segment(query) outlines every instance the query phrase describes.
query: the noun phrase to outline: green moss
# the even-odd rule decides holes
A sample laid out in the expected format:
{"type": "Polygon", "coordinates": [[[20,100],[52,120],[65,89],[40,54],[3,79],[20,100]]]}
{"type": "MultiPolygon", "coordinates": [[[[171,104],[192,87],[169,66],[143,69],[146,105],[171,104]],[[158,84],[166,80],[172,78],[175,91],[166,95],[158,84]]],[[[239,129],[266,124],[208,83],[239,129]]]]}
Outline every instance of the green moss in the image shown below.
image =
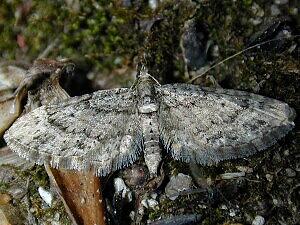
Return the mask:
{"type": "Polygon", "coordinates": [[[6,182],[0,181],[0,193],[6,193],[10,186],[10,184],[6,182]]]}

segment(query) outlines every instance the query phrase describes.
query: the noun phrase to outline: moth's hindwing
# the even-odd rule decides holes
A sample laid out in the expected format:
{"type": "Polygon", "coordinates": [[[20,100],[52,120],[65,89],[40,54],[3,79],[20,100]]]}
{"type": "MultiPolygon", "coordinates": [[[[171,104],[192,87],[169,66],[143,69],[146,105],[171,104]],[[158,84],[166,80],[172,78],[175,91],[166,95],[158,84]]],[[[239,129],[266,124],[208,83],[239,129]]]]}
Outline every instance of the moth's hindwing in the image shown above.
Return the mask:
{"type": "Polygon", "coordinates": [[[71,98],[59,104],[40,107],[18,119],[6,133],[5,138],[10,148],[22,157],[32,160],[40,164],[49,162],[52,167],[60,168],[82,170],[86,170],[92,167],[97,175],[105,175],[111,171],[121,168],[133,163],[137,158],[141,151],[142,141],[142,134],[136,107],[136,101],[129,89],[122,88],[122,89],[107,90],[95,92],[92,94],[71,98]]]}
{"type": "Polygon", "coordinates": [[[171,154],[173,158],[187,162],[193,161],[205,165],[213,164],[222,160],[247,156],[264,149],[275,143],[279,139],[288,133],[294,126],[293,120],[295,116],[295,111],[286,104],[277,100],[241,91],[220,89],[202,88],[198,86],[183,84],[177,84],[173,85],[165,85],[157,88],[159,95],[160,106],[158,116],[160,131],[160,137],[164,146],[171,154]]]}

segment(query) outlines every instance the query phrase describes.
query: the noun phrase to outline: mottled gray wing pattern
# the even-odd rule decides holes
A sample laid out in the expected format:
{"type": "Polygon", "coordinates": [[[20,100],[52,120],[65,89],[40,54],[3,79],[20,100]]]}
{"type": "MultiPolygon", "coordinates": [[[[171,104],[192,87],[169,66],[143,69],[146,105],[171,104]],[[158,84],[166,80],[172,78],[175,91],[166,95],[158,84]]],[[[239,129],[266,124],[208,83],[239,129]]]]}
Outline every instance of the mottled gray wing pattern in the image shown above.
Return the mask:
{"type": "Polygon", "coordinates": [[[95,92],[92,94],[71,98],[59,104],[40,107],[18,119],[6,133],[4,137],[7,142],[9,147],[23,157],[41,164],[45,162],[50,163],[53,167],[80,170],[85,170],[92,167],[97,175],[105,175],[109,172],[123,167],[134,162],[142,150],[142,133],[137,112],[136,104],[136,100],[132,93],[126,88],[121,89],[107,90],[95,92]]]}
{"type": "Polygon", "coordinates": [[[187,162],[193,161],[204,165],[208,165],[216,163],[222,160],[247,156],[264,149],[270,146],[290,131],[294,125],[293,120],[295,116],[295,111],[286,104],[277,100],[241,91],[221,89],[203,88],[194,85],[180,84],[158,86],[160,106],[158,115],[159,119],[161,140],[168,151],[170,151],[173,158],[187,162]]]}

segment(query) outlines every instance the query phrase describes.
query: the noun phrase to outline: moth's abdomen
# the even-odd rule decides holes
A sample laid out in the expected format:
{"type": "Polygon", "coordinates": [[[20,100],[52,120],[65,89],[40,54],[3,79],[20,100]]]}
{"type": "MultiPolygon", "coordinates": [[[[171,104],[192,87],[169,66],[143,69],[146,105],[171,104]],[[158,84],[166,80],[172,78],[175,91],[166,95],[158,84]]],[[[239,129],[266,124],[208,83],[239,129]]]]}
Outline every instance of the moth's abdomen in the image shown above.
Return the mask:
{"type": "Polygon", "coordinates": [[[150,174],[151,178],[152,177],[156,176],[158,172],[158,168],[161,160],[161,151],[159,141],[159,137],[158,124],[156,111],[151,113],[142,113],[141,116],[141,120],[143,133],[144,145],[144,156],[145,162],[149,170],[150,174]]]}

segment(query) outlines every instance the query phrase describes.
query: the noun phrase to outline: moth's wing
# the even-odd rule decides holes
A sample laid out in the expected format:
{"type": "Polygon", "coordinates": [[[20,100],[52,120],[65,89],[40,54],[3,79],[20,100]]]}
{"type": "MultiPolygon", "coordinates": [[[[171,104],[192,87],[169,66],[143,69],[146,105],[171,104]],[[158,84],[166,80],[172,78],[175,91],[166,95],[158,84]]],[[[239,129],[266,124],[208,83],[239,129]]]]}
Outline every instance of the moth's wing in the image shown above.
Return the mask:
{"type": "Polygon", "coordinates": [[[247,156],[264,149],[272,145],[279,139],[286,135],[294,126],[295,111],[286,104],[277,100],[241,91],[220,89],[202,88],[194,85],[180,84],[158,86],[160,106],[158,115],[159,119],[161,139],[165,148],[170,151],[173,158],[187,162],[193,161],[205,165],[213,164],[222,160],[247,156]]]}
{"type": "Polygon", "coordinates": [[[5,165],[12,165],[18,167],[22,169],[25,169],[30,167],[34,164],[32,163],[27,161],[22,158],[21,158],[14,152],[12,152],[10,148],[6,147],[2,147],[1,149],[0,147],[0,166],[5,165]]]}
{"type": "Polygon", "coordinates": [[[132,93],[127,89],[123,88],[121,89],[107,90],[95,92],[92,94],[71,98],[56,105],[49,105],[38,108],[18,119],[6,133],[4,137],[10,148],[21,156],[40,164],[45,162],[56,168],[60,168],[82,170],[88,169],[92,167],[97,175],[105,175],[110,172],[123,167],[134,162],[141,151],[142,141],[142,133],[137,112],[135,99],[132,93]]]}

